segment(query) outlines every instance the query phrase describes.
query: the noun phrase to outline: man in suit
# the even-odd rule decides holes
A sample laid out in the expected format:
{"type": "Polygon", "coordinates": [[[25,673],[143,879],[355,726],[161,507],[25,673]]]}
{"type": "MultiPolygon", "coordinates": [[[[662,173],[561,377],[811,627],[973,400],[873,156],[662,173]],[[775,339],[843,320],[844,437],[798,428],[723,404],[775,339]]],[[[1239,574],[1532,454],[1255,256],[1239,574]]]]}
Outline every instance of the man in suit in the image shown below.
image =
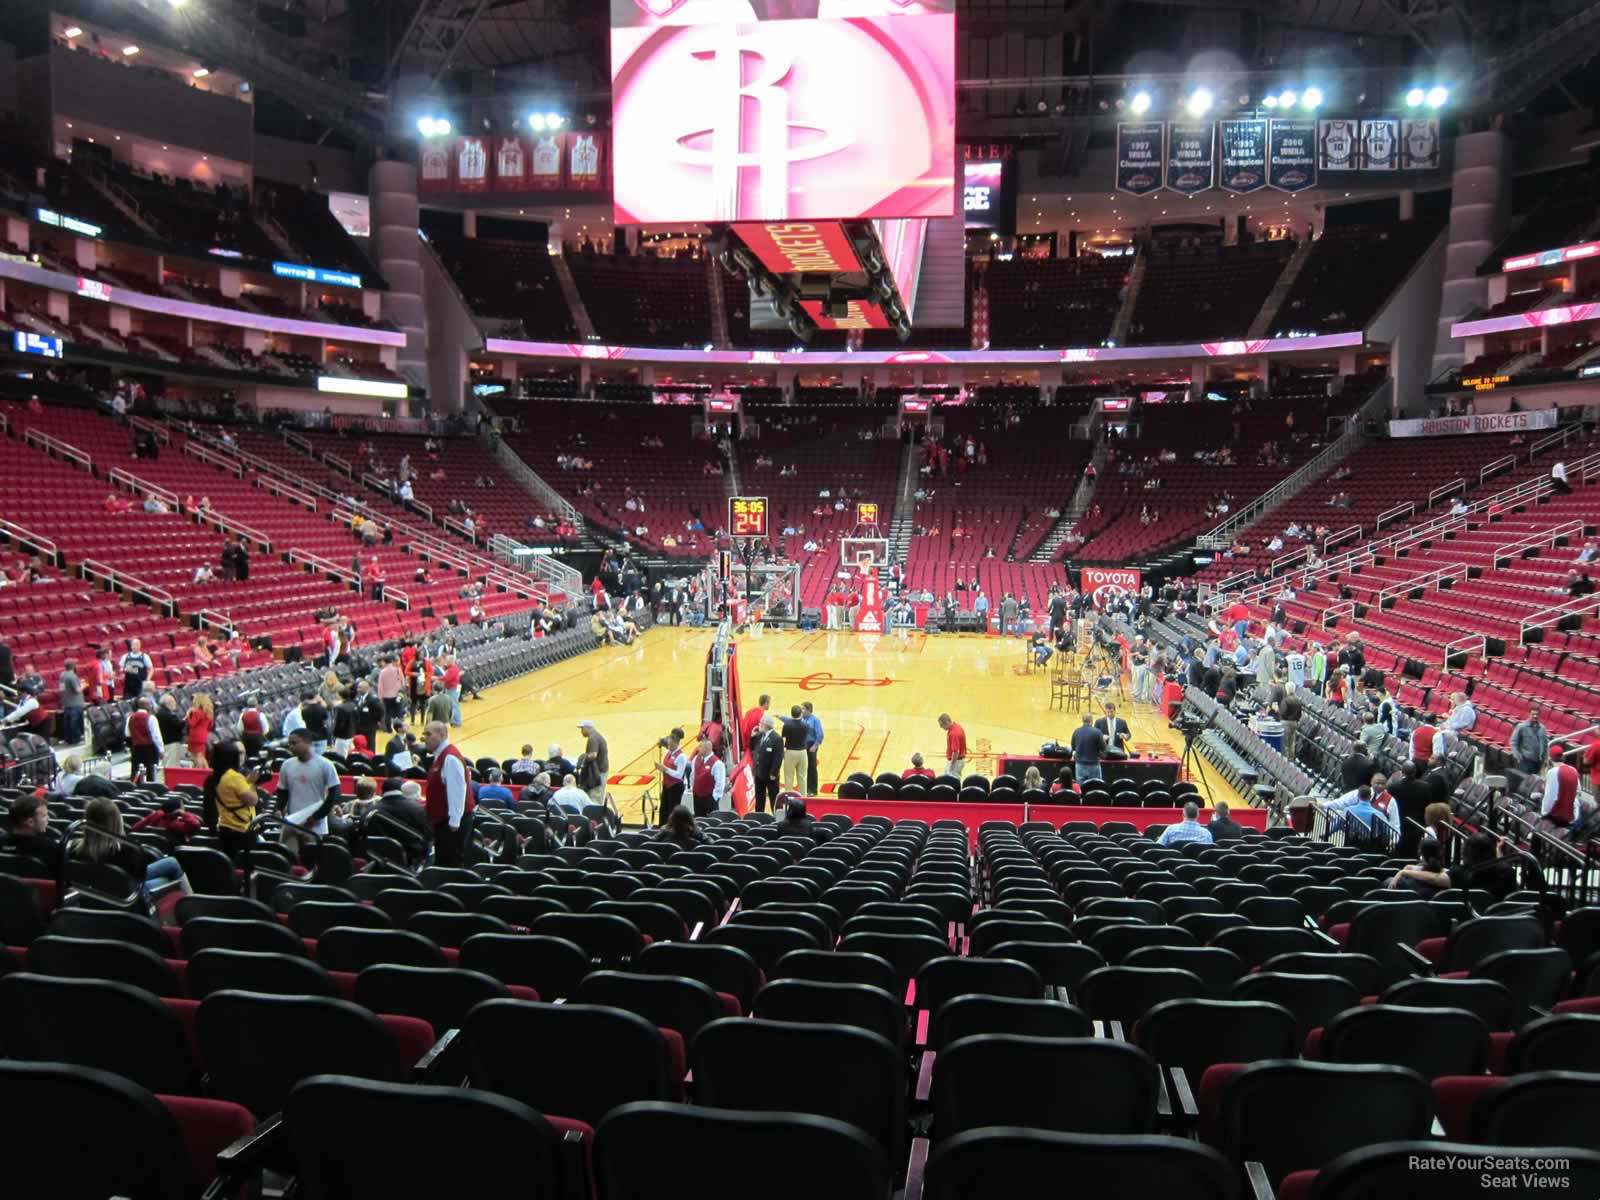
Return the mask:
{"type": "Polygon", "coordinates": [[[766,812],[770,800],[775,812],[775,801],[780,789],[781,774],[785,758],[784,736],[776,731],[774,719],[769,715],[764,715],[759,720],[752,743],[752,766],[755,783],[755,807],[757,812],[766,812]]]}
{"type": "Polygon", "coordinates": [[[1217,843],[1239,839],[1243,836],[1243,828],[1231,819],[1227,802],[1219,801],[1213,805],[1213,814],[1208,826],[1211,833],[1213,842],[1217,843]]]}
{"type": "Polygon", "coordinates": [[[1106,742],[1106,753],[1108,757],[1120,756],[1125,757],[1131,737],[1131,731],[1126,721],[1117,715],[1115,704],[1107,701],[1104,705],[1104,716],[1096,720],[1095,727],[1104,735],[1106,742]]]}

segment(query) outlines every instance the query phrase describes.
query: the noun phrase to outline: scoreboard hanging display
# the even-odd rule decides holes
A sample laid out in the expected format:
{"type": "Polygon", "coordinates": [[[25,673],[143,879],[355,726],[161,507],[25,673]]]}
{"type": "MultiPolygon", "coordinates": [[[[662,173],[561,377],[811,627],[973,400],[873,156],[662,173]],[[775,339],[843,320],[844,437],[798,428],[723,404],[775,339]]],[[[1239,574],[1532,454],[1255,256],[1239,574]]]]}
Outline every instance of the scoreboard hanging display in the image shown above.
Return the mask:
{"type": "Polygon", "coordinates": [[[1274,118],[1231,119],[1218,121],[1124,122],[1117,124],[1116,189],[1132,195],[1148,195],[1163,189],[1189,196],[1217,188],[1247,194],[1265,187],[1292,193],[1318,187],[1322,173],[1418,171],[1438,171],[1441,166],[1441,143],[1438,119],[1274,118]]]}
{"type": "Polygon", "coordinates": [[[735,496],[728,499],[728,531],[735,538],[766,538],[768,534],[768,498],[763,496],[735,496]]]}

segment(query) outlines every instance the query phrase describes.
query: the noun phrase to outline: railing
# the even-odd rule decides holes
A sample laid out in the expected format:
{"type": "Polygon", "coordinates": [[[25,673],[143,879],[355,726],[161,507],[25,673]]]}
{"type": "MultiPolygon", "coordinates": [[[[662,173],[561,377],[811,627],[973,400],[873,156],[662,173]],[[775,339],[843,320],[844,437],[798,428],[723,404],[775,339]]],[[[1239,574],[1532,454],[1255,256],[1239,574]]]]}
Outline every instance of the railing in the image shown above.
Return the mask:
{"type": "Polygon", "coordinates": [[[1468,569],[1465,563],[1456,563],[1429,571],[1410,579],[1383,589],[1376,594],[1376,602],[1380,609],[1388,607],[1389,603],[1420,589],[1442,590],[1445,583],[1461,582],[1467,578],[1468,569]]]}
{"type": "Polygon", "coordinates": [[[1413,546],[1445,536],[1449,533],[1466,527],[1467,521],[1465,516],[1453,516],[1432,521],[1416,529],[1395,535],[1379,544],[1396,555],[1413,546]]]}
{"type": "Polygon", "coordinates": [[[314,444],[304,437],[289,431],[284,431],[283,438],[285,443],[311,457],[315,458],[317,453],[314,444]]]}
{"type": "Polygon", "coordinates": [[[582,588],[582,577],[580,572],[549,555],[532,554],[526,546],[503,534],[492,534],[490,540],[490,549],[498,555],[502,555],[514,565],[553,585],[568,596],[579,594],[582,588]]]}
{"type": "Polygon", "coordinates": [[[1480,485],[1493,475],[1498,474],[1515,467],[1517,461],[1514,454],[1508,454],[1498,459],[1494,460],[1480,469],[1479,476],[1480,485]]]}
{"type": "Polygon", "coordinates": [[[1459,492],[1464,492],[1468,485],[1464,477],[1440,486],[1429,493],[1424,507],[1430,509],[1441,500],[1459,492]]]}
{"type": "Polygon", "coordinates": [[[1359,525],[1353,525],[1332,533],[1322,541],[1322,550],[1326,552],[1335,547],[1360,536],[1364,529],[1359,525]]]}
{"type": "Polygon", "coordinates": [[[35,553],[43,554],[53,566],[61,566],[63,562],[61,554],[56,543],[51,539],[35,533],[8,520],[0,519],[0,532],[17,547],[31,546],[35,553]]]}
{"type": "Polygon", "coordinates": [[[1250,581],[1255,577],[1255,571],[1245,570],[1226,577],[1215,585],[1219,593],[1226,592],[1250,581]]]}
{"type": "Polygon", "coordinates": [[[1346,421],[1345,431],[1334,441],[1283,480],[1235,513],[1231,513],[1227,520],[1199,538],[1196,544],[1201,548],[1222,549],[1232,544],[1233,534],[1244,525],[1251,522],[1276,505],[1291,498],[1338,461],[1345,457],[1363,441],[1362,423],[1382,408],[1387,408],[1393,394],[1394,384],[1392,379],[1386,379],[1346,421]]]}
{"type": "Polygon", "coordinates": [[[391,588],[386,585],[384,589],[384,600],[396,602],[402,609],[409,611],[412,607],[412,601],[408,592],[397,588],[391,588]]]}
{"type": "Polygon", "coordinates": [[[242,478],[244,471],[242,464],[235,459],[230,459],[207,448],[202,444],[193,440],[186,440],[183,447],[183,453],[215,466],[231,474],[237,478],[242,478]]]}
{"type": "Polygon", "coordinates": [[[457,533],[471,541],[476,542],[476,532],[474,528],[470,528],[462,522],[452,517],[445,517],[442,524],[445,528],[457,533]]]}
{"type": "Polygon", "coordinates": [[[1557,445],[1564,446],[1573,434],[1582,427],[1577,424],[1570,424],[1535,440],[1527,448],[1528,459],[1530,463],[1543,451],[1557,445]]]}
{"type": "Polygon", "coordinates": [[[523,460],[501,439],[497,439],[491,450],[499,464],[519,480],[527,490],[544,501],[555,512],[564,517],[577,528],[582,528],[582,518],[574,506],[562,496],[523,460]]]}
{"type": "Polygon", "coordinates": [[[269,552],[273,549],[271,539],[263,532],[211,509],[196,515],[201,522],[219,530],[244,537],[269,552]]]}
{"type": "Polygon", "coordinates": [[[1346,617],[1354,618],[1356,606],[1354,601],[1343,601],[1331,605],[1320,614],[1319,621],[1319,627],[1325,630],[1333,628],[1338,619],[1346,617]]]}
{"type": "Polygon", "coordinates": [[[136,494],[160,500],[168,506],[170,511],[175,513],[179,511],[180,502],[178,496],[164,488],[149,483],[120,468],[114,468],[108,473],[107,480],[113,484],[121,486],[136,494]]]}
{"type": "Polygon", "coordinates": [[[1600,594],[1575,599],[1531,612],[1519,620],[1519,644],[1527,644],[1530,640],[1529,633],[1555,625],[1573,617],[1579,617],[1600,610],[1600,594]]]}
{"type": "Polygon", "coordinates": [[[230,614],[217,610],[206,608],[191,614],[201,627],[207,627],[230,631],[234,628],[234,623],[230,614]]]}
{"type": "Polygon", "coordinates": [[[11,429],[11,423],[9,418],[4,413],[0,413],[0,431],[9,436],[11,429]]]}
{"type": "Polygon", "coordinates": [[[297,548],[291,548],[287,553],[286,557],[289,562],[308,566],[323,574],[331,576],[359,588],[361,582],[358,576],[347,568],[314,553],[297,548]]]}
{"type": "Polygon", "coordinates": [[[1572,520],[1526,536],[1496,548],[1493,553],[1493,563],[1496,570],[1501,568],[1503,559],[1508,566],[1513,558],[1521,556],[1524,551],[1549,546],[1553,548],[1562,537],[1575,535],[1581,539],[1585,528],[1584,520],[1572,520]]]}
{"type": "Polygon", "coordinates": [[[329,451],[325,451],[319,456],[319,461],[323,464],[351,479],[355,478],[356,474],[351,465],[345,460],[329,451]]]}
{"type": "Polygon", "coordinates": [[[92,458],[88,453],[49,434],[32,428],[24,430],[23,439],[24,443],[42,449],[63,459],[74,463],[87,471],[93,471],[92,458]]]}
{"type": "Polygon", "coordinates": [[[171,445],[171,434],[165,425],[137,415],[129,415],[129,423],[133,428],[150,432],[161,445],[171,445]]]}
{"type": "Polygon", "coordinates": [[[1303,546],[1298,549],[1281,554],[1269,564],[1269,574],[1275,576],[1281,571],[1293,566],[1307,557],[1311,550],[1311,546],[1303,546]]]}
{"type": "Polygon", "coordinates": [[[319,510],[318,501],[308,493],[270,476],[262,475],[258,473],[254,484],[272,494],[304,506],[314,513],[319,510]]]}
{"type": "Polygon", "coordinates": [[[1452,658],[1458,654],[1464,654],[1469,658],[1474,652],[1481,658],[1485,656],[1487,642],[1486,635],[1475,634],[1462,637],[1446,644],[1443,650],[1441,669],[1452,670],[1452,658]]]}
{"type": "Polygon", "coordinates": [[[95,581],[103,581],[114,590],[120,590],[129,595],[143,595],[170,617],[176,615],[177,605],[172,593],[163,588],[148,583],[97,560],[89,559],[78,563],[78,572],[82,577],[95,581]]]}
{"type": "Polygon", "coordinates": [[[1416,509],[1415,502],[1408,501],[1396,505],[1378,515],[1375,519],[1374,528],[1375,532],[1381,530],[1386,522],[1415,515],[1416,509]]]}

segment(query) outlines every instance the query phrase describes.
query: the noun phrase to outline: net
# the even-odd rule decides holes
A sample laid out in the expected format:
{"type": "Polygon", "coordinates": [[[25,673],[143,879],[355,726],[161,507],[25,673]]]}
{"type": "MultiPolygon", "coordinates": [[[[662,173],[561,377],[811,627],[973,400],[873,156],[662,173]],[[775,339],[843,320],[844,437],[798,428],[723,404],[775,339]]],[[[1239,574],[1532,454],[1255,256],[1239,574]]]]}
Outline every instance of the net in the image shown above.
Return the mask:
{"type": "Polygon", "coordinates": [[[847,537],[840,540],[841,567],[862,571],[869,571],[889,565],[889,539],[878,537],[847,537]]]}

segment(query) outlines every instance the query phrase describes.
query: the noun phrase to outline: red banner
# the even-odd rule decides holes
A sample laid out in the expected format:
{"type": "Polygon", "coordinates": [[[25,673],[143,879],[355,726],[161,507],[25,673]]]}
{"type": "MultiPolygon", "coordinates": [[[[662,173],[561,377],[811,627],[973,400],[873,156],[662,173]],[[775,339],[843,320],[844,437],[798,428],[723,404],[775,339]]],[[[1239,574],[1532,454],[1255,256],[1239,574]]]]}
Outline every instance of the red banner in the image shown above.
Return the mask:
{"type": "Polygon", "coordinates": [[[733,230],[765,267],[779,275],[800,272],[818,272],[836,274],[860,271],[861,267],[849,238],[840,224],[835,222],[789,222],[785,223],[745,223],[733,225],[733,230]]]}
{"type": "Polygon", "coordinates": [[[1103,606],[1119,596],[1137,594],[1141,585],[1141,572],[1135,569],[1100,568],[1084,567],[1081,573],[1081,591],[1089,595],[1097,606],[1103,606]]]}
{"type": "Polygon", "coordinates": [[[571,190],[584,191],[605,191],[608,185],[609,172],[607,135],[603,132],[572,131],[561,135],[566,187],[571,190]]]}
{"type": "Polygon", "coordinates": [[[477,136],[468,136],[456,138],[452,159],[452,167],[455,177],[456,190],[462,192],[478,192],[487,191],[489,187],[490,155],[487,139],[477,136]]]}
{"type": "Polygon", "coordinates": [[[882,329],[892,328],[889,321],[877,305],[867,301],[852,300],[848,302],[847,315],[841,319],[823,315],[823,303],[816,300],[803,300],[801,304],[802,309],[813,319],[819,329],[829,330],[882,329]]]}
{"type": "Polygon", "coordinates": [[[453,187],[451,164],[451,144],[447,138],[428,138],[421,142],[419,152],[419,166],[418,189],[420,193],[433,193],[450,191],[453,187]]]}

